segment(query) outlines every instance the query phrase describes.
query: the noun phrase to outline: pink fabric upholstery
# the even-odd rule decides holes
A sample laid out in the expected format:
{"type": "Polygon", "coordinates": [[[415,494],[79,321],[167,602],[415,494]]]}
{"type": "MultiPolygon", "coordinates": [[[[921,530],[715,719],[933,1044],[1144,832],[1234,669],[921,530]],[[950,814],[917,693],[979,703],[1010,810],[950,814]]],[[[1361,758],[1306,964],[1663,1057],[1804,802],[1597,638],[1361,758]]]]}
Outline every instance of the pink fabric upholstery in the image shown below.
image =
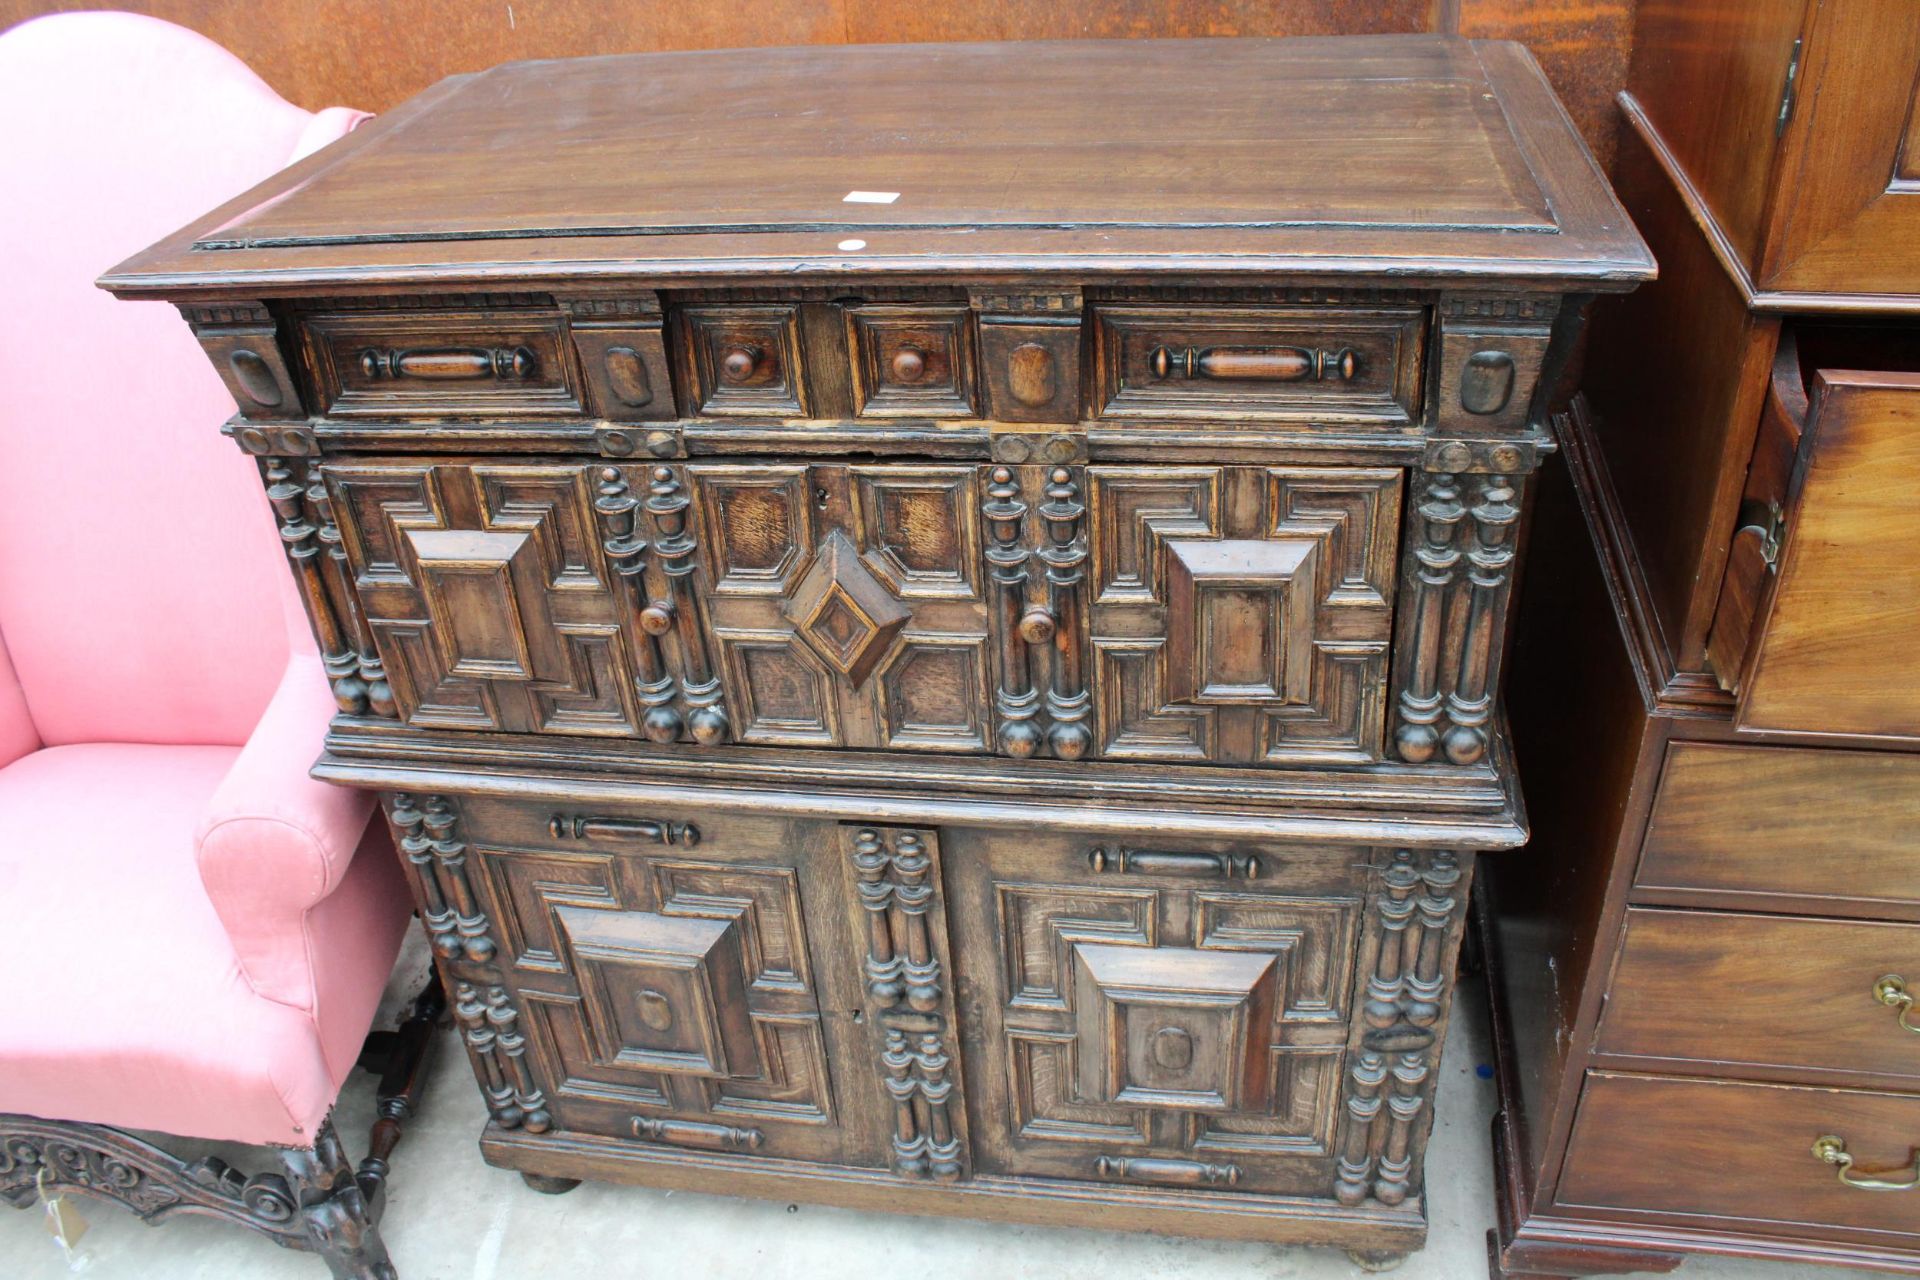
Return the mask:
{"type": "Polygon", "coordinates": [[[361,115],[339,109],[312,115],[286,104],[230,55],[184,29],[126,14],[82,14],[42,19],[0,35],[0,113],[27,126],[0,132],[0,244],[25,247],[4,268],[21,292],[0,310],[0,904],[21,980],[0,985],[0,1110],[255,1143],[305,1144],[332,1105],[369,1025],[410,913],[395,857],[366,796],[311,781],[306,772],[333,706],[254,468],[216,430],[234,407],[180,317],[163,305],[118,303],[91,286],[99,271],[356,124],[361,115]]]}
{"type": "Polygon", "coordinates": [[[0,117],[17,123],[0,134],[0,244],[25,248],[5,265],[11,295],[0,316],[0,623],[40,739],[49,744],[104,741],[240,745],[276,688],[286,659],[276,597],[287,576],[253,466],[216,430],[235,407],[176,310],[161,303],[119,303],[91,284],[98,273],[348,128],[358,115],[338,110],[315,116],[286,103],[232,55],[188,30],[143,17],[106,13],[55,16],[23,24],[0,37],[0,117]]]}
{"type": "Polygon", "coordinates": [[[195,831],[208,804],[237,759],[234,748],[103,744],[42,749],[0,771],[0,898],[7,902],[8,949],[18,962],[17,980],[0,985],[0,1110],[231,1140],[299,1145],[330,1108],[374,1013],[404,922],[393,854],[374,846],[355,859],[311,936],[331,972],[316,980],[314,1011],[259,996],[247,981],[195,866],[195,831]]]}
{"type": "MultiPolygon", "coordinates": [[[[318,658],[303,655],[292,660],[272,704],[200,817],[197,860],[207,896],[225,926],[245,976],[258,994],[309,1011],[317,1004],[313,910],[339,888],[369,826],[369,805],[366,796],[307,777],[318,725],[324,725],[335,708],[327,679],[318,658]]],[[[393,882],[395,902],[405,899],[404,888],[393,882]]],[[[377,856],[394,863],[391,847],[377,856]]],[[[398,936],[385,948],[389,956],[398,936]]]]}
{"type": "Polygon", "coordinates": [[[0,638],[0,768],[41,746],[40,742],[3,638],[0,638]]]}

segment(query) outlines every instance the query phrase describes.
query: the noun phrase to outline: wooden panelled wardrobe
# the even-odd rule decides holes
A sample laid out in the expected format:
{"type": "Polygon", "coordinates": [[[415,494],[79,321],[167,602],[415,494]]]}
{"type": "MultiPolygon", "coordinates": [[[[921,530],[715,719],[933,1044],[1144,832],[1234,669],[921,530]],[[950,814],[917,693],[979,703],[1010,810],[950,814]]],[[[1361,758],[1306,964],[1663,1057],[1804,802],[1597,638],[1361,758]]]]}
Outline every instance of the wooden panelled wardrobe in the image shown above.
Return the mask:
{"type": "Polygon", "coordinates": [[[1583,398],[1558,425],[1564,452],[1542,474],[1511,672],[1516,744],[1536,829],[1525,865],[1489,862],[1480,905],[1499,1034],[1501,1213],[1494,1269],[1514,1278],[1670,1268],[1696,1249],[1920,1271],[1920,884],[1920,222],[1920,23],[1911,4],[1641,0],[1615,182],[1660,262],[1661,279],[1633,297],[1596,306],[1583,398]]]}

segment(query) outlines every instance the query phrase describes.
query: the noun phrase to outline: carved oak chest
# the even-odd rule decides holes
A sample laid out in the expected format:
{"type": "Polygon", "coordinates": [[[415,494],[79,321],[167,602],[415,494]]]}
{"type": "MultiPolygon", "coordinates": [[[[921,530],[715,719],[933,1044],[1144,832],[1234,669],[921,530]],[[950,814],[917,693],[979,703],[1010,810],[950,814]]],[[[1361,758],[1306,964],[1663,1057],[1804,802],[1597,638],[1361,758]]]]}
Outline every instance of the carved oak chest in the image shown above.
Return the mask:
{"type": "Polygon", "coordinates": [[[1497,697],[1513,565],[1545,401],[1591,293],[1630,289],[1652,265],[1528,54],[1509,44],[1417,39],[1062,43],[723,52],[512,65],[448,81],[108,274],[109,289],[177,303],[236,397],[232,439],[258,461],[340,705],[318,773],[381,793],[491,1115],[481,1150],[550,1190],[582,1177],[889,1208],[1330,1244],[1385,1258],[1424,1239],[1423,1149],[1472,859],[1525,838],[1497,697]]]}

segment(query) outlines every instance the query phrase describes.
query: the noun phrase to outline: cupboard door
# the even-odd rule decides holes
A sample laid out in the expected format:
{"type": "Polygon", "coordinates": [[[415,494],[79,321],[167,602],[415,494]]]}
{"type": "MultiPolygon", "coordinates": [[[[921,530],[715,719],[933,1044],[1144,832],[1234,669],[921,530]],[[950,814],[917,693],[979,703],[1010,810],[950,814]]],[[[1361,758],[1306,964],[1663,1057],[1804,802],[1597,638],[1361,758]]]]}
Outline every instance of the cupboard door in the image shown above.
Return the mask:
{"type": "Polygon", "coordinates": [[[1176,849],[1131,849],[1095,836],[945,832],[950,921],[965,965],[959,997],[966,1021],[977,1162],[992,1172],[1331,1195],[1368,868],[1364,851],[1233,846],[1209,841],[1176,849]]]}
{"type": "MultiPolygon", "coordinates": [[[[879,1106],[858,1095],[843,1107],[833,1065],[865,1057],[855,1029],[828,1014],[860,1005],[857,967],[844,962],[853,945],[840,898],[841,855],[834,826],[782,818],[648,810],[617,804],[584,809],[563,801],[399,796],[390,799],[389,813],[424,894],[424,918],[439,953],[454,965],[455,1008],[486,1090],[499,1081],[535,1088],[550,1127],[671,1147],[883,1167],[886,1151],[879,1106]]],[[[495,1119],[511,1127],[517,1112],[495,1105],[495,1119]]]]}
{"type": "Polygon", "coordinates": [[[1811,292],[1912,294],[1920,291],[1920,24],[1907,0],[1857,0],[1850,4],[1817,6],[1777,163],[1768,240],[1754,283],[1763,289],[1811,292]]]}
{"type": "Polygon", "coordinates": [[[1817,374],[1770,564],[1762,568],[1757,585],[1742,585],[1738,540],[1710,647],[1721,675],[1738,693],[1737,724],[1752,729],[1920,738],[1920,651],[1911,642],[1915,603],[1920,596],[1920,458],[1920,374],[1822,370],[1817,374]],[[1751,593],[1753,622],[1744,646],[1721,628],[1736,626],[1740,610],[1728,608],[1727,592],[1751,593]]]}

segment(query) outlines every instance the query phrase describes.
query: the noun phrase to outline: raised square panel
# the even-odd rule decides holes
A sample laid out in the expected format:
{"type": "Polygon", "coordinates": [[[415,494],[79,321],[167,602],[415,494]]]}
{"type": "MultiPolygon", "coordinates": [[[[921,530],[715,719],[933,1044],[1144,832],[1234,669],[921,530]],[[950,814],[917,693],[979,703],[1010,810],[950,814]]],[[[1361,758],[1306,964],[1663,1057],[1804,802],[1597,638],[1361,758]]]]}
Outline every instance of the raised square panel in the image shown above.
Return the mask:
{"type": "Polygon", "coordinates": [[[562,906],[555,910],[584,1002],[595,1053],[604,1062],[645,1070],[713,1077],[754,1077],[760,1074],[759,1054],[749,1012],[741,941],[735,921],[562,906]]]}
{"type": "Polygon", "coordinates": [[[709,416],[759,416],[798,417],[808,415],[807,398],[801,370],[798,309],[791,305],[688,306],[679,313],[691,366],[696,412],[709,416]]]}
{"type": "Polygon", "coordinates": [[[974,367],[971,313],[967,306],[946,307],[881,304],[851,308],[846,315],[853,357],[856,412],[860,417],[974,417],[974,367]]]}
{"type": "Polygon", "coordinates": [[[1307,539],[1169,541],[1167,684],[1172,701],[1209,705],[1304,701],[1309,691],[1311,670],[1308,653],[1313,639],[1318,543],[1307,539]]]}
{"type": "Polygon", "coordinates": [[[1271,1077],[1268,1054],[1281,962],[1272,954],[1080,944],[1072,948],[1081,1096],[1092,1101],[1187,1110],[1227,1111],[1264,1109],[1271,1077]]]}
{"type": "MultiPolygon", "coordinates": [[[[563,677],[565,672],[537,672],[523,605],[537,609],[544,601],[544,585],[532,536],[526,532],[459,530],[411,530],[406,534],[419,568],[421,588],[448,674],[472,679],[521,681],[563,677]]],[[[532,622],[550,628],[550,620],[541,617],[532,622]]]]}

